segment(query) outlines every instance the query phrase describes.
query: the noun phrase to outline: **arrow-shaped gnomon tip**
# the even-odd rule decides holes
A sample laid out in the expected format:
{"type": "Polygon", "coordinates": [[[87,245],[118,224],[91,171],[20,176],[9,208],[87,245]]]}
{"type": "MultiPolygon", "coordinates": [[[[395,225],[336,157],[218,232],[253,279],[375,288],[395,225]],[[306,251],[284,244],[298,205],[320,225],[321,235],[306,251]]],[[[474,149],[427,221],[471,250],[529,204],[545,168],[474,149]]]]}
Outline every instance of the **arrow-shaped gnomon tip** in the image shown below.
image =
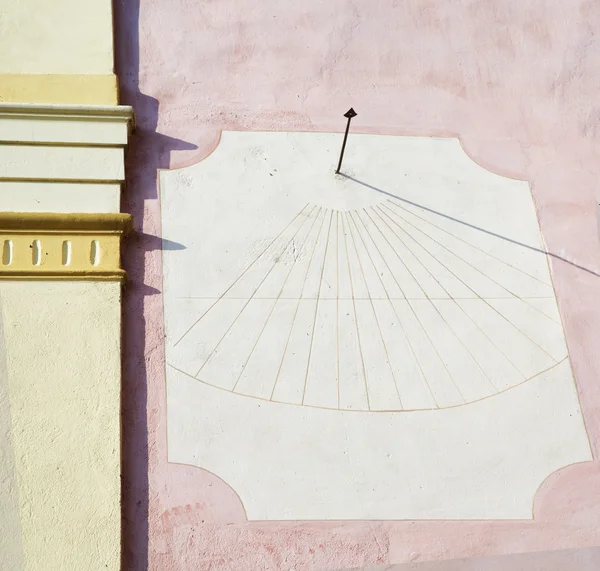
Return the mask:
{"type": "Polygon", "coordinates": [[[353,108],[350,108],[344,115],[345,118],[351,119],[357,115],[357,114],[353,108]]]}

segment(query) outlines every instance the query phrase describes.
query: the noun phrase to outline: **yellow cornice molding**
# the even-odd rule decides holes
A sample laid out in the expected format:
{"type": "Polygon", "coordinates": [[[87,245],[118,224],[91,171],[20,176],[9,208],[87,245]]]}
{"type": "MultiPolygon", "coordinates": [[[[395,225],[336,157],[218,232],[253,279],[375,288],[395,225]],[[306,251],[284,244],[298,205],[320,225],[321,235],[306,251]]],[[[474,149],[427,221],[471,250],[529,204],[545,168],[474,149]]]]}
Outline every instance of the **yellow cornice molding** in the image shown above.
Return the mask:
{"type": "Polygon", "coordinates": [[[75,233],[128,234],[132,229],[132,215],[124,213],[50,213],[28,212],[0,212],[0,233],[10,232],[15,233],[25,232],[30,233],[75,233]]]}
{"type": "Polygon", "coordinates": [[[40,271],[17,270],[10,272],[6,272],[0,271],[0,280],[29,281],[39,280],[62,281],[115,281],[126,282],[126,273],[122,268],[114,271],[85,271],[67,270],[63,271],[59,270],[54,271],[38,270],[40,271]]]}
{"type": "Polygon", "coordinates": [[[126,275],[120,264],[121,237],[132,231],[132,218],[130,214],[115,213],[83,214],[2,212],[0,216],[0,246],[2,256],[0,262],[0,280],[76,280],[99,281],[123,281],[126,275]]]}
{"type": "Polygon", "coordinates": [[[0,74],[0,101],[7,102],[20,102],[52,104],[118,105],[118,85],[116,75],[112,74],[99,75],[95,74],[0,74]]]}
{"type": "Polygon", "coordinates": [[[95,105],[73,104],[49,104],[13,102],[0,101],[0,118],[32,118],[41,119],[45,118],[64,119],[70,119],[75,120],[79,119],[90,120],[111,120],[125,122],[129,122],[132,127],[135,119],[133,107],[124,105],[95,105]]]}

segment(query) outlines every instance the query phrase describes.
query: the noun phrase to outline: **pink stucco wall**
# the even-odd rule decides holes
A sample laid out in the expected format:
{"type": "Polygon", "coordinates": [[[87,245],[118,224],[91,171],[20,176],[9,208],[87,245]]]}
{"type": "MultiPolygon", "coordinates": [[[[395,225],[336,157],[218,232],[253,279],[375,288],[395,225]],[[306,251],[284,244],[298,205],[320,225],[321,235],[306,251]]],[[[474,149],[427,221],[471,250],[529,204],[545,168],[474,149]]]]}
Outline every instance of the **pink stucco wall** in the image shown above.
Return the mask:
{"type": "Polygon", "coordinates": [[[138,232],[128,243],[125,264],[131,278],[125,294],[125,343],[123,409],[124,568],[163,570],[338,569],[378,563],[397,563],[590,546],[600,542],[600,455],[600,354],[600,251],[596,214],[600,145],[600,38],[600,3],[594,0],[307,0],[300,2],[221,0],[115,0],[115,27],[122,102],[136,106],[137,126],[128,157],[128,181],[123,208],[133,214],[138,232]],[[534,521],[304,522],[247,523],[236,493],[212,475],[196,468],[167,464],[160,223],[156,170],[200,161],[216,146],[221,129],[339,131],[344,127],[341,115],[350,105],[360,111],[352,129],[365,133],[459,136],[472,159],[494,172],[530,181],[551,264],[555,287],[595,462],[568,467],[550,477],[537,493],[534,521]]]}
{"type": "Polygon", "coordinates": [[[600,566],[600,548],[581,548],[572,550],[560,550],[496,556],[483,558],[466,558],[449,561],[440,561],[370,566],[360,571],[497,571],[564,571],[568,570],[587,571],[596,571],[600,566]]]}

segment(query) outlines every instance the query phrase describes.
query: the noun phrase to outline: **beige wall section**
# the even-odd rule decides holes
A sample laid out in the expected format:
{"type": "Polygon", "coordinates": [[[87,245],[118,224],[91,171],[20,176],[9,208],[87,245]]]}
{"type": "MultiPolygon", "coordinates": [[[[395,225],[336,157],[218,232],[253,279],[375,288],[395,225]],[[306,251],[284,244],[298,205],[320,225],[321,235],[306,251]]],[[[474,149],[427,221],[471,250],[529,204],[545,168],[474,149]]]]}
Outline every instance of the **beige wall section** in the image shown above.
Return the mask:
{"type": "Polygon", "coordinates": [[[19,570],[23,568],[21,539],[22,535],[19,500],[20,496],[17,475],[13,433],[10,404],[10,395],[6,362],[6,356],[2,315],[0,311],[0,531],[0,568],[19,570]]]}
{"type": "Polygon", "coordinates": [[[0,34],[2,46],[0,50],[0,73],[13,74],[95,74],[104,75],[113,73],[112,0],[62,0],[58,1],[38,0],[0,0],[0,34]]]}
{"type": "Polygon", "coordinates": [[[119,458],[120,362],[120,284],[80,282],[17,282],[5,281],[0,284],[0,300],[4,332],[1,350],[5,351],[16,475],[20,492],[13,498],[19,502],[24,566],[18,563],[19,552],[15,551],[10,561],[3,560],[0,568],[14,570],[119,570],[120,544],[120,462],[119,458]]]}
{"type": "Polygon", "coordinates": [[[113,59],[112,0],[62,0],[58,1],[40,0],[0,0],[0,101],[8,102],[117,105],[118,101],[118,92],[113,59]]]}

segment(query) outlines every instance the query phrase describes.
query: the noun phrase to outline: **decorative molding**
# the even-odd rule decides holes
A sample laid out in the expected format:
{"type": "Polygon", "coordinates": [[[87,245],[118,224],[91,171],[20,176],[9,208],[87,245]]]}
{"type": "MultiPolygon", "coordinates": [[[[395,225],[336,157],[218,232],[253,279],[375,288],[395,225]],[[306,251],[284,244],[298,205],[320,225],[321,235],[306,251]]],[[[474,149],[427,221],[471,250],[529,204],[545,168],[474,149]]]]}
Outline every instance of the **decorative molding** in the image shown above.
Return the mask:
{"type": "Polygon", "coordinates": [[[126,146],[129,132],[134,124],[134,113],[131,106],[46,105],[18,103],[0,103],[0,143],[5,144],[37,145],[44,144],[126,146]]]}
{"type": "Polygon", "coordinates": [[[131,106],[117,105],[97,105],[75,104],[45,104],[14,102],[0,102],[0,118],[8,115],[25,117],[36,116],[48,116],[70,118],[83,118],[90,119],[107,118],[128,121],[133,120],[133,109],[131,106]]]}
{"type": "Polygon", "coordinates": [[[27,102],[45,104],[118,105],[118,87],[116,75],[112,74],[101,75],[97,74],[0,74],[0,101],[7,102],[27,102]]]}
{"type": "Polygon", "coordinates": [[[10,201],[3,200],[3,209],[16,211],[101,212],[118,212],[120,208],[120,185],[125,181],[124,154],[134,117],[133,109],[129,106],[58,105],[22,103],[0,103],[0,151],[4,160],[0,164],[0,197],[10,195],[10,201]],[[98,192],[98,186],[105,190],[98,192]]]}
{"type": "Polygon", "coordinates": [[[120,264],[120,246],[121,238],[132,230],[132,217],[128,214],[94,214],[20,213],[5,212],[0,214],[0,238],[2,253],[0,265],[0,279],[19,280],[37,280],[41,279],[62,280],[123,281],[126,275],[120,264]]]}
{"type": "Polygon", "coordinates": [[[132,228],[132,215],[123,213],[115,214],[84,213],[70,214],[60,213],[0,212],[0,232],[10,230],[14,232],[47,231],[56,231],[60,230],[66,233],[95,233],[99,232],[115,234],[128,234],[132,228]]]}

